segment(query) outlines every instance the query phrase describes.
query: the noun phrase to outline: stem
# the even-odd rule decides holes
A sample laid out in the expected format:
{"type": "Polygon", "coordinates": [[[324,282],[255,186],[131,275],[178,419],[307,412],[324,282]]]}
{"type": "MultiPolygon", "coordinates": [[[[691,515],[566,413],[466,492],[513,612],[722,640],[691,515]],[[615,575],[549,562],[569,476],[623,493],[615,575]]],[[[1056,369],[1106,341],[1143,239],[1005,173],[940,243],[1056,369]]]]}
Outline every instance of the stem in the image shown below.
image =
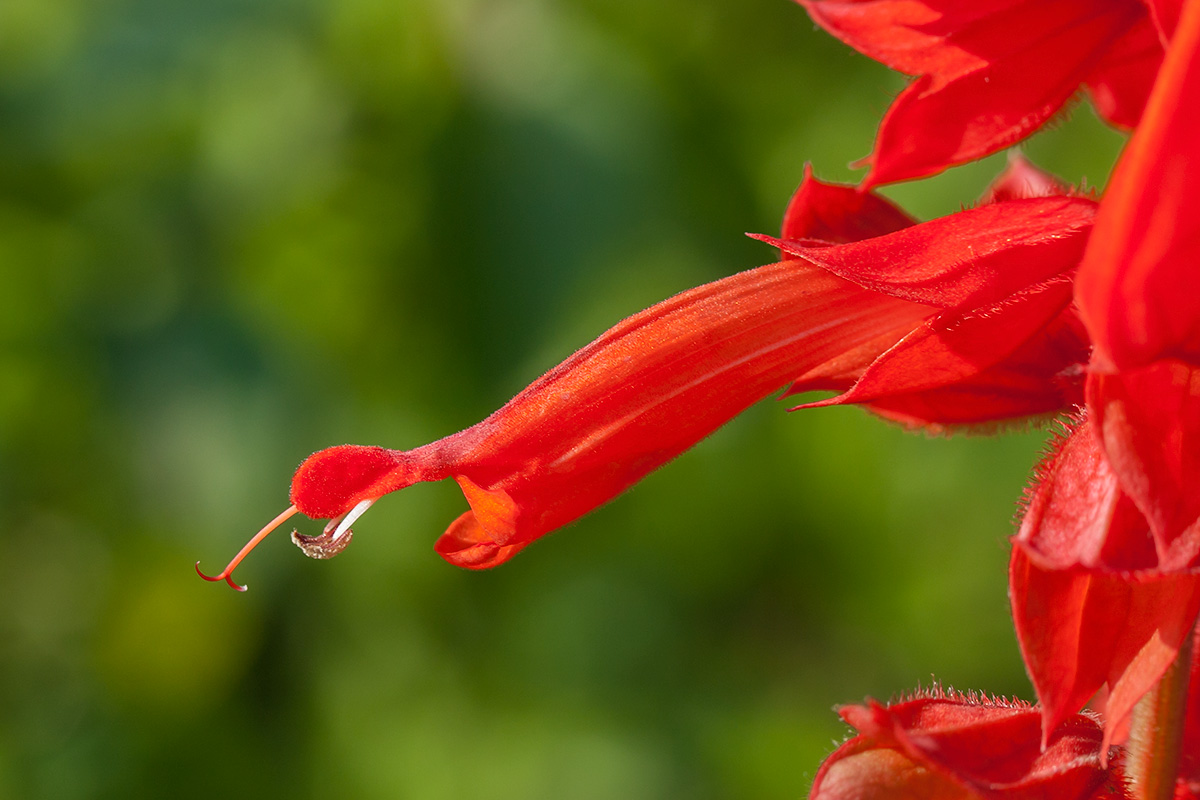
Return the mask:
{"type": "Polygon", "coordinates": [[[1127,773],[1135,800],[1171,800],[1174,796],[1182,743],[1189,676],[1193,652],[1194,631],[1189,631],[1180,647],[1176,658],[1155,687],[1140,699],[1134,708],[1127,751],[1127,773]]]}

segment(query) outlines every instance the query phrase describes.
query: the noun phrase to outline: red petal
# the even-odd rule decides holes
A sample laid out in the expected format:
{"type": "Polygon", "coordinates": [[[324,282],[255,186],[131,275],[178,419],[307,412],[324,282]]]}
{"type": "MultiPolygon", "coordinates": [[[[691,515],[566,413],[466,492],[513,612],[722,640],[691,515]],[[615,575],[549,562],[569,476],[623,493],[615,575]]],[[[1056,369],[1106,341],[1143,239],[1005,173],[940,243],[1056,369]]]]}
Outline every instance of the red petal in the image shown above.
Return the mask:
{"type": "Polygon", "coordinates": [[[857,241],[887,234],[917,224],[912,218],[889,201],[871,192],[860,191],[855,187],[821,182],[813,177],[811,166],[806,164],[802,182],[790,200],[783,219],[781,239],[813,239],[836,243],[857,241]]]}
{"type": "Polygon", "coordinates": [[[1189,574],[1162,574],[1149,571],[1123,574],[1059,569],[1041,565],[1026,546],[1018,540],[1010,567],[1010,589],[1015,627],[1025,662],[1044,712],[1043,730],[1050,732],[1082,706],[1106,681],[1110,690],[1105,710],[1108,737],[1118,728],[1144,693],[1152,688],[1172,662],[1200,610],[1200,576],[1189,574]]]}
{"type": "Polygon", "coordinates": [[[914,324],[906,319],[892,329],[882,332],[873,338],[837,354],[827,361],[813,366],[796,377],[791,387],[781,396],[785,397],[807,391],[844,391],[857,381],[869,365],[898,341],[913,330],[914,324]]]}
{"type": "Polygon", "coordinates": [[[317,452],[304,461],[293,476],[289,498],[300,512],[314,519],[330,519],[348,511],[363,500],[372,499],[419,482],[441,480],[449,475],[442,463],[426,451],[401,452],[374,446],[340,445],[317,452]]]}
{"type": "MultiPolygon", "coordinates": [[[[929,319],[873,362],[849,391],[838,397],[810,404],[816,406],[849,403],[865,403],[891,396],[964,383],[1003,361],[1022,345],[1044,330],[1070,304],[1072,287],[1068,281],[1056,281],[1010,298],[995,307],[966,314],[949,310],[929,319]]],[[[1048,370],[1052,376],[1071,364],[1053,363],[1048,370]]],[[[803,385],[796,385],[788,393],[806,390],[803,385]]],[[[1075,356],[1087,358],[1083,351],[1075,356]]]]}
{"type": "Polygon", "coordinates": [[[1060,436],[1053,446],[1053,450],[1038,467],[1034,485],[1029,492],[1017,539],[1043,567],[1065,571],[1081,567],[1124,572],[1158,568],[1158,559],[1147,521],[1123,491],[1103,452],[1091,420],[1087,418],[1066,436],[1060,436]]]}
{"type": "Polygon", "coordinates": [[[1124,491],[1129,494],[1150,523],[1158,550],[1161,570],[1174,570],[1200,565],[1200,494],[1195,490],[1200,483],[1200,368],[1170,359],[1139,369],[1108,375],[1094,372],[1088,379],[1088,402],[1110,463],[1124,491]]]}
{"type": "Polygon", "coordinates": [[[435,543],[435,551],[451,564],[468,569],[487,569],[505,563],[528,544],[498,545],[487,530],[476,518],[481,513],[473,507],[471,511],[464,512],[435,543]]]}
{"type": "Polygon", "coordinates": [[[292,498],[302,512],[339,515],[360,501],[423,480],[452,476],[459,482],[473,510],[453,524],[436,548],[450,561],[467,567],[492,566],[510,557],[522,546],[596,508],[705,437],[748,406],[783,386],[790,378],[891,331],[915,326],[934,309],[867,291],[809,264],[794,260],[745,272],[681,294],[623,321],[532,384],[493,415],[469,429],[408,453],[368,448],[338,448],[315,455],[298,470],[292,498]]]}
{"type": "Polygon", "coordinates": [[[813,246],[809,243],[757,237],[866,288],[914,302],[946,308],[977,308],[995,303],[1019,291],[1073,269],[1077,265],[1090,230],[1097,204],[1082,197],[1049,197],[990,204],[909,227],[886,236],[834,246],[813,246]]]}
{"type": "Polygon", "coordinates": [[[1110,688],[1106,704],[1109,735],[1122,724],[1134,704],[1168,667],[1200,609],[1200,574],[1166,572],[1159,567],[1147,523],[1123,491],[1100,446],[1091,421],[1085,419],[1042,465],[1017,537],[1010,568],[1010,594],[1017,633],[1027,667],[1045,711],[1047,730],[1076,710],[1106,682],[1110,688]]]}
{"type": "Polygon", "coordinates": [[[1088,350],[1086,336],[1073,308],[1067,308],[1056,320],[1002,361],[954,384],[903,395],[890,396],[865,404],[874,413],[912,427],[925,427],[933,433],[946,426],[970,426],[1062,412],[1083,404],[1083,373],[1078,366],[1088,350]]]}
{"type": "MultiPolygon", "coordinates": [[[[786,250],[872,289],[900,297],[953,307],[915,329],[892,332],[798,376],[787,394],[830,389],[849,392],[814,405],[864,403],[877,413],[906,424],[932,427],[989,422],[1060,411],[1081,401],[1081,374],[1089,346],[1074,312],[1066,310],[1071,298],[1071,284],[1059,278],[1030,290],[1018,281],[1071,272],[1076,264],[1095,204],[1088,199],[1056,196],[997,203],[859,242],[830,246],[801,241],[775,241],[786,250]],[[978,308],[970,303],[989,300],[978,308]]],[[[1025,162],[1015,161],[1001,184],[1001,191],[1018,191],[1018,185],[1037,182],[1039,191],[1056,192],[1057,185],[1025,162]]]]}
{"type": "Polygon", "coordinates": [[[864,187],[926,176],[996,151],[1020,140],[1047,121],[1075,91],[1113,44],[1146,12],[1137,0],[1042,0],[1034,12],[1026,0],[995,0],[967,3],[956,0],[799,0],[818,23],[851,46],[893,68],[919,77],[894,102],[882,122],[864,187]]]}
{"type": "Polygon", "coordinates": [[[1132,129],[1140,120],[1155,79],[1163,60],[1164,51],[1155,24],[1147,17],[1136,22],[1129,32],[1116,42],[1088,77],[1086,82],[1089,93],[1099,114],[1112,124],[1125,129],[1132,129]]]}
{"type": "Polygon", "coordinates": [[[1045,749],[1040,748],[1040,713],[1028,704],[938,694],[920,697],[885,707],[871,700],[868,705],[843,708],[841,714],[862,733],[842,746],[821,766],[810,796],[814,800],[910,797],[1012,799],[1021,798],[1053,798],[1060,800],[1117,796],[1123,781],[1119,763],[1105,764],[1101,730],[1093,719],[1077,715],[1064,722],[1049,738],[1045,749]]]}
{"type": "Polygon", "coordinates": [[[1200,95],[1200,4],[1188,3],[1141,122],[1116,169],[1105,196],[1077,282],[1077,300],[1096,346],[1099,366],[1125,369],[1144,365],[1161,358],[1176,357],[1200,364],[1200,280],[1195,266],[1200,260],[1200,215],[1188,199],[1200,183],[1200,103],[1195,101],[1200,95]]]}

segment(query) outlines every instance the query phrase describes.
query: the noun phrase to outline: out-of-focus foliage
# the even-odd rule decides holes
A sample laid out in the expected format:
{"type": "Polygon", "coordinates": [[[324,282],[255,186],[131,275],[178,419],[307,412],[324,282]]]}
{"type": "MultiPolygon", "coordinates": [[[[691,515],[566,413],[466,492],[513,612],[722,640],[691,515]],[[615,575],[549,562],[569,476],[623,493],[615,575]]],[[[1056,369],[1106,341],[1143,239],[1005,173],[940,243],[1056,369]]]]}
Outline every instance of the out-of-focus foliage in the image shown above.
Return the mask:
{"type": "MultiPolygon", "coordinates": [[[[934,440],[910,436],[851,408],[789,414],[765,402],[624,497],[489,574],[462,573],[439,561],[430,544],[464,505],[453,485],[418,486],[381,502],[358,523],[355,544],[333,563],[307,561],[279,534],[238,570],[247,595],[198,580],[191,562],[215,569],[285,503],[290,471],[311,451],[344,441],[412,447],[470,424],[615,320],[673,292],[774,258],[742,231],[772,231],[808,160],[822,179],[852,180],[848,162],[868,152],[877,118],[903,80],[827,38],[788,0],[103,0],[6,0],[0,4],[0,475],[5,573],[0,619],[0,798],[94,798],[250,796],[308,798],[798,798],[843,729],[829,707],[930,680],[1029,696],[1010,628],[1003,582],[1009,519],[1041,435],[934,440]]],[[[1105,176],[1121,142],[1079,107],[1066,137],[1045,133],[1028,146],[1035,160],[1074,181],[1105,176]]],[[[995,159],[891,192],[925,217],[970,204],[1001,164],[995,159]]]]}

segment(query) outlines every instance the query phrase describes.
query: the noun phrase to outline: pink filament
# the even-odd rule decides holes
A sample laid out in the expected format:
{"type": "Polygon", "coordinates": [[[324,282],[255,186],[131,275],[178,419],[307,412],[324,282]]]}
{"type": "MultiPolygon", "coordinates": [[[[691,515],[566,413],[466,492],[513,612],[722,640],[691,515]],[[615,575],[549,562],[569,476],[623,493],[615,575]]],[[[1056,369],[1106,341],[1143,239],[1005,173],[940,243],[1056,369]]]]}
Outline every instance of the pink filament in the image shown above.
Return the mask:
{"type": "Polygon", "coordinates": [[[291,505],[255,534],[219,574],[212,576],[205,575],[199,568],[199,560],[195,566],[197,574],[204,579],[213,582],[223,580],[230,586],[238,591],[245,591],[247,586],[239,585],[232,580],[232,573],[236,566],[271,532],[298,511],[296,505],[291,505]]]}

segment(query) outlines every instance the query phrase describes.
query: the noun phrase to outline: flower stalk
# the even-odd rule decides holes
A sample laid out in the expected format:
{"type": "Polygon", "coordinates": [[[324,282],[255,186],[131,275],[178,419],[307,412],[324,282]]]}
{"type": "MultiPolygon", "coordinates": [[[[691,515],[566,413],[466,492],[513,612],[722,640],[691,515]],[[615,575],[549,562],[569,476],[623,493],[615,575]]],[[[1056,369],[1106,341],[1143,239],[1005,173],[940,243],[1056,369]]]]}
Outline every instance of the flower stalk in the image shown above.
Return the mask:
{"type": "Polygon", "coordinates": [[[1185,638],[1176,658],[1155,687],[1139,700],[1133,712],[1127,751],[1127,773],[1134,800],[1170,800],[1175,796],[1177,776],[1182,748],[1189,677],[1195,652],[1193,635],[1185,638]]]}

